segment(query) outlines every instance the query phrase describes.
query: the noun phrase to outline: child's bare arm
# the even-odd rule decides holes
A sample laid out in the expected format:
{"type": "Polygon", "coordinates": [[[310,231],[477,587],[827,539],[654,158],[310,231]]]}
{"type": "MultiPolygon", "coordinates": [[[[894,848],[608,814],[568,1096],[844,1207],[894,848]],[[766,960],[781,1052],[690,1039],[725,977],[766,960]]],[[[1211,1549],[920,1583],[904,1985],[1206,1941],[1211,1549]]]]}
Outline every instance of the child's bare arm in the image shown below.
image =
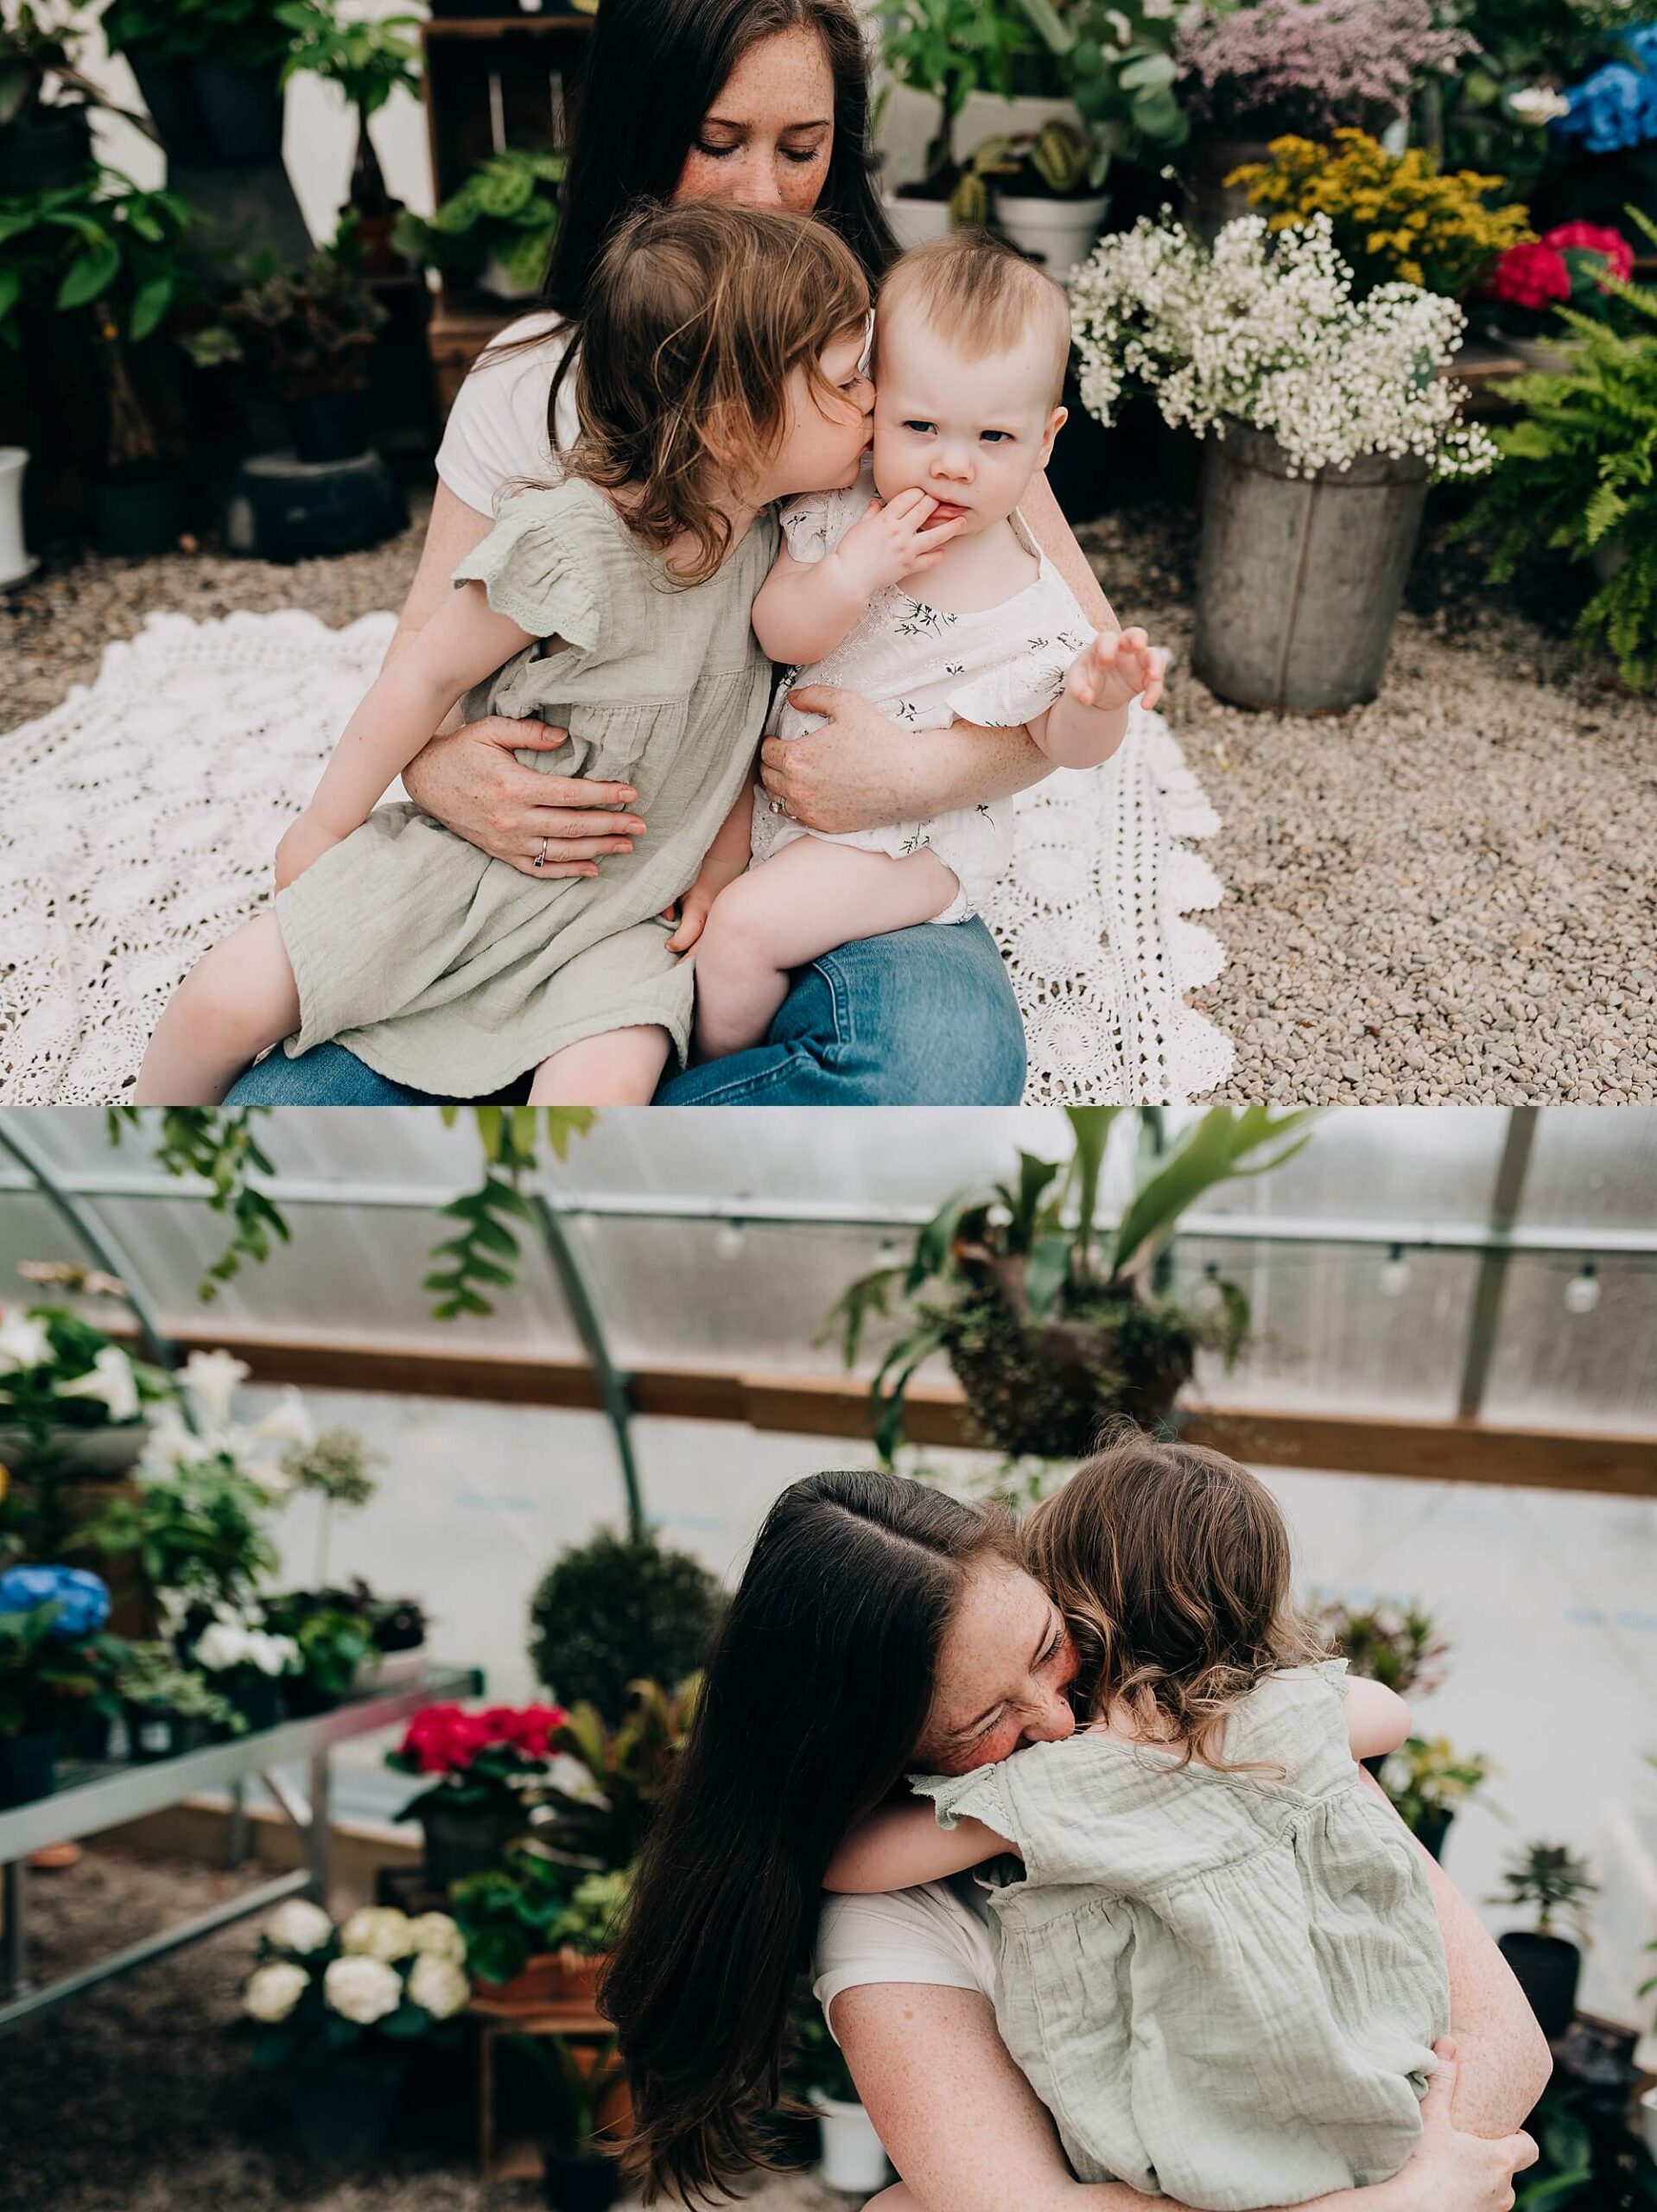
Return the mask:
{"type": "Polygon", "coordinates": [[[1396,1751],[1410,1734],[1412,1710],[1405,1700],[1382,1685],[1362,1677],[1349,1677],[1344,1700],[1344,1712],[1354,1759],[1361,1761],[1396,1751]]]}
{"type": "Polygon", "coordinates": [[[1150,709],[1160,701],[1167,655],[1152,645],[1143,629],[1101,630],[1070,665],[1062,695],[1053,706],[1028,723],[1031,735],[1055,765],[1072,769],[1095,766],[1114,755],[1126,734],[1129,708],[1136,696],[1150,709]]]}
{"type": "Polygon", "coordinates": [[[774,660],[802,667],[822,659],[846,639],[876,590],[934,567],[947,543],[964,526],[960,518],[929,529],[925,524],[938,503],[925,493],[911,490],[886,505],[877,499],[831,551],[817,563],[800,563],[784,548],[756,598],[752,613],[755,634],[764,651],[774,660]]]}
{"type": "Polygon", "coordinates": [[[917,1803],[885,1806],[859,1824],[841,1843],[831,1860],[822,1886],[831,1891],[854,1893],[892,1891],[945,1878],[1017,1848],[980,1821],[964,1816],[951,1831],[939,1828],[930,1805],[917,1803]]]}

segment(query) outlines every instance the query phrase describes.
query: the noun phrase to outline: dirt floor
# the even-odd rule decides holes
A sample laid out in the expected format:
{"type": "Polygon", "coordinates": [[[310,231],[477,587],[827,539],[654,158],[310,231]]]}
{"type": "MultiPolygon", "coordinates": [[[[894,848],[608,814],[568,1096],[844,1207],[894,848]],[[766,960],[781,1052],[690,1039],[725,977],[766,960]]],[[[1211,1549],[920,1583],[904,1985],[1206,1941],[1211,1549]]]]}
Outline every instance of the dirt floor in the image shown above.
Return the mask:
{"type": "MultiPolygon", "coordinates": [[[[1607,665],[1581,663],[1569,638],[1581,587],[1552,572],[1494,597],[1472,553],[1447,551],[1431,518],[1380,699],[1330,720],[1279,720],[1227,708],[1177,668],[1167,708],[1171,726],[1222,821],[1203,849],[1227,887],[1212,924],[1228,950],[1225,969],[1195,1000],[1235,1040],[1237,1067],[1222,1096],[1332,1103],[1625,1102],[1657,1098],[1657,702],[1622,692],[1607,665]]],[[[240,608],[305,607],[336,626],[401,601],[417,555],[422,514],[409,533],[370,553],[283,569],[192,551],[144,563],[54,563],[0,604],[7,721],[34,718],[95,673],[102,647],[162,608],[204,619],[240,608]]],[[[1155,505],[1129,508],[1086,530],[1083,538],[1120,614],[1188,655],[1196,532],[1188,510],[1155,505]]]]}
{"type": "MultiPolygon", "coordinates": [[[[252,1960],[257,1923],[249,1923],[81,1996],[0,2037],[0,2212],[515,2212],[545,2202],[538,2183],[481,2182],[477,2172],[470,2057],[444,2057],[437,2093],[409,2098],[397,2148],[357,2180],[320,2177],[291,2147],[280,2096],[249,2069],[248,2052],[233,2034],[240,1984],[252,1960]]],[[[240,1877],[102,1845],[89,1848],[73,1870],[29,1875],[33,1978],[43,1984],[158,1929],[200,1911],[240,1886],[240,1877]]],[[[746,2202],[758,2212],[851,2212],[858,2201],[825,2192],[807,2174],[766,2180],[746,2202]]]]}

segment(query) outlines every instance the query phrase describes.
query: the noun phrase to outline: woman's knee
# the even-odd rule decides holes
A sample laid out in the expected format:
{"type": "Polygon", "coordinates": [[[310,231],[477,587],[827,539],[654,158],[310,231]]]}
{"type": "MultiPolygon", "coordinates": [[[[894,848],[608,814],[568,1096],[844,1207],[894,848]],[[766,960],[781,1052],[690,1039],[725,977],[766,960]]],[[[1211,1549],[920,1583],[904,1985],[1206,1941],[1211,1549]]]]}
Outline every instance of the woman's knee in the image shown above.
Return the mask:
{"type": "Polygon", "coordinates": [[[1022,1018],[998,949],[981,920],[945,925],[927,925],[843,946],[817,960],[797,982],[772,1032],[773,1041],[809,1044],[847,1086],[847,1103],[997,1105],[1019,1103],[1026,1077],[1022,1018]]]}

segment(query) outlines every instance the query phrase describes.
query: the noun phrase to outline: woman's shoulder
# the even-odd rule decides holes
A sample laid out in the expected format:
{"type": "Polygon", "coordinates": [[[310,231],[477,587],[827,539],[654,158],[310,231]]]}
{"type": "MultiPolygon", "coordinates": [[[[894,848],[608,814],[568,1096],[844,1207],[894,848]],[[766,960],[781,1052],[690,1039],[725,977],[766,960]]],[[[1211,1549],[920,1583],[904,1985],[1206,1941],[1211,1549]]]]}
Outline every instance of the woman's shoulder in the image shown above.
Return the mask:
{"type": "MultiPolygon", "coordinates": [[[[438,474],[464,503],[484,515],[495,512],[504,487],[520,479],[548,476],[556,467],[548,420],[548,403],[555,375],[571,343],[571,332],[556,313],[543,311],[518,318],[492,339],[466,378],[452,405],[437,458],[438,474]]],[[[573,377],[566,377],[558,391],[556,428],[558,450],[567,450],[578,431],[573,377]]]]}

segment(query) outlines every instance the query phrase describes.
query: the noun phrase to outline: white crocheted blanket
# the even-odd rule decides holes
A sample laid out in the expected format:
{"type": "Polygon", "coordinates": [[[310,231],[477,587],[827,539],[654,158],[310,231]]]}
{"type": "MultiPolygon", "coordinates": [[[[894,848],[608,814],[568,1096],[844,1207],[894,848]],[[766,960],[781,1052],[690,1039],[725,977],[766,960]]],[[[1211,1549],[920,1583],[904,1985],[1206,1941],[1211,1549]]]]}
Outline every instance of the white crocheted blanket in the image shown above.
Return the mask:
{"type": "MultiPolygon", "coordinates": [[[[157,613],[137,638],[107,648],[98,677],[45,717],[0,737],[0,1101],[10,1103],[107,1103],[121,1098],[167,998],[196,957],[257,909],[269,893],[274,843],[382,658],[394,617],[377,613],[335,632],[308,613],[289,611],[201,622],[157,613]]],[[[1230,1072],[1232,1046],[1184,996],[1219,973],[1224,956],[1215,935],[1184,918],[1222,895],[1216,874],[1183,841],[1211,834],[1218,823],[1160,716],[1138,713],[1118,756],[1100,771],[1057,773],[1019,803],[1015,862],[989,916],[1014,980],[1030,1039],[1030,1102],[1175,1103],[1206,1092],[1230,1072]]]]}

